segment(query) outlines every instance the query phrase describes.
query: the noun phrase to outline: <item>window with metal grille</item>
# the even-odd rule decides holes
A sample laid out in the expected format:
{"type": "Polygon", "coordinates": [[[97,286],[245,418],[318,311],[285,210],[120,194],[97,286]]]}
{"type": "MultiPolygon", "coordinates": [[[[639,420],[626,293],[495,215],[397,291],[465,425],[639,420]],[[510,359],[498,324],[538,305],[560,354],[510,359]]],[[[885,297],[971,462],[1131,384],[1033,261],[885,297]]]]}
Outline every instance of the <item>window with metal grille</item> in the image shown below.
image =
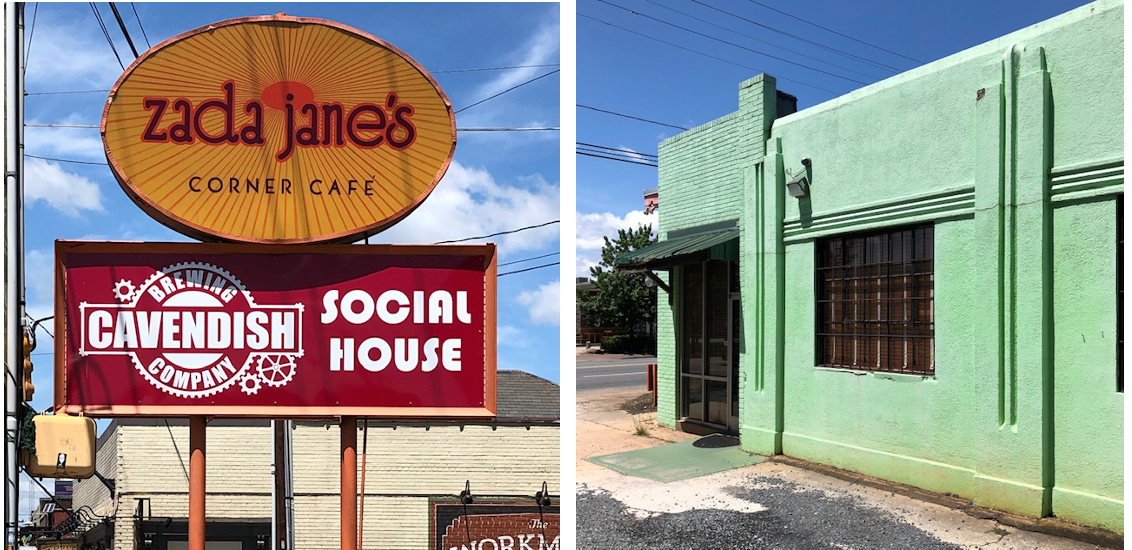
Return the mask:
{"type": "Polygon", "coordinates": [[[934,228],[931,224],[875,232],[842,235],[817,241],[817,291],[816,340],[817,366],[916,374],[934,375],[934,228]]]}

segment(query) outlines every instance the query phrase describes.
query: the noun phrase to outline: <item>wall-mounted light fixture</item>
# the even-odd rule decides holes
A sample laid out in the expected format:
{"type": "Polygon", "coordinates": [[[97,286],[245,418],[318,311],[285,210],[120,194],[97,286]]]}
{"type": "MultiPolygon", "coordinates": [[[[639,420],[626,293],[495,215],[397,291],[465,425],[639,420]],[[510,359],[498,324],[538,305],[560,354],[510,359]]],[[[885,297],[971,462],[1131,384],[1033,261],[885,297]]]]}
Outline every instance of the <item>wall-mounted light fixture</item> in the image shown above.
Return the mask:
{"type": "Polygon", "coordinates": [[[809,196],[809,182],[808,177],[811,166],[811,160],[808,158],[803,158],[801,162],[805,168],[805,173],[792,179],[786,184],[789,195],[800,199],[809,196]]]}

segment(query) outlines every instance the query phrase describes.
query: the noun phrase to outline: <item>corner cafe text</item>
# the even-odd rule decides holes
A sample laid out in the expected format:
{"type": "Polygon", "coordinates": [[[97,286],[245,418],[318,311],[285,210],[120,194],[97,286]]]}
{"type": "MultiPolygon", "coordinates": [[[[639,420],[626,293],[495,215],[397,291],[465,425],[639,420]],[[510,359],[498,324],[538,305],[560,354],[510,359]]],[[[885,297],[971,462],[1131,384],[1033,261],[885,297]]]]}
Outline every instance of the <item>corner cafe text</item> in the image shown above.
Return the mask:
{"type": "Polygon", "coordinates": [[[285,138],[283,147],[274,156],[280,163],[290,158],[296,147],[344,147],[347,141],[360,148],[369,149],[385,144],[396,150],[404,150],[415,142],[417,133],[411,117],[415,111],[413,105],[399,104],[396,93],[387,94],[383,103],[360,103],[348,109],[340,102],[315,103],[311,89],[300,82],[281,81],[267,87],[262,93],[263,102],[253,99],[246,102],[241,109],[245,124],[236,130],[235,81],[229,80],[220,87],[224,99],[208,99],[194,106],[189,99],[149,97],[143,99],[143,107],[151,113],[141,137],[144,142],[190,144],[199,141],[209,144],[238,144],[262,146],[266,141],[263,135],[263,119],[264,105],[285,112],[285,138]],[[212,133],[206,131],[203,119],[210,114],[223,116],[223,133],[212,133]],[[174,113],[172,124],[165,123],[167,109],[174,113]],[[296,110],[302,117],[297,119],[296,110]]]}

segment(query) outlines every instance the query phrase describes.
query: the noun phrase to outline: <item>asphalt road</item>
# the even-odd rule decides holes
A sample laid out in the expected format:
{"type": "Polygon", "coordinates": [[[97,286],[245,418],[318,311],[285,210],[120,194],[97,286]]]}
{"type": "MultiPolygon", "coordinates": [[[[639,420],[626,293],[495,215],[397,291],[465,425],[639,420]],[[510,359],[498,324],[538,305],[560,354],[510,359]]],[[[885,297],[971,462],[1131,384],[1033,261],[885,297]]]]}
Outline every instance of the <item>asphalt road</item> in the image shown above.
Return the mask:
{"type": "Polygon", "coordinates": [[[646,375],[646,365],[657,361],[656,357],[633,357],[623,359],[603,361],[578,361],[577,366],[577,378],[576,387],[577,391],[638,387],[642,390],[646,389],[647,382],[646,375]]]}
{"type": "Polygon", "coordinates": [[[759,488],[735,492],[733,496],[761,504],[767,509],[753,514],[714,509],[703,509],[655,516],[641,519],[627,513],[624,505],[604,492],[580,488],[577,497],[577,547],[598,550],[793,549],[958,549],[962,547],[946,543],[880,509],[864,505],[851,497],[834,497],[802,485],[780,480],[764,480],[759,488]]]}

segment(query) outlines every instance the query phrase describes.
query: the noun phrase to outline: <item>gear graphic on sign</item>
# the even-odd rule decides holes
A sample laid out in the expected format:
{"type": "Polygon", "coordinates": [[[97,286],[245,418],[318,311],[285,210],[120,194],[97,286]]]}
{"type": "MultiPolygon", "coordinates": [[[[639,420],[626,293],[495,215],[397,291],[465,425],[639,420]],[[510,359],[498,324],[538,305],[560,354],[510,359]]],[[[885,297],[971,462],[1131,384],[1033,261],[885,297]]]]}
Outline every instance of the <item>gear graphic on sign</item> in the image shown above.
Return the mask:
{"type": "Polygon", "coordinates": [[[123,279],[115,283],[113,292],[116,299],[123,303],[129,302],[132,298],[135,292],[135,289],[131,281],[123,279]]]}
{"type": "Polygon", "coordinates": [[[264,383],[271,387],[276,388],[286,385],[294,376],[296,369],[295,356],[288,354],[266,354],[259,357],[258,363],[256,367],[256,371],[264,383]]]}
{"type": "Polygon", "coordinates": [[[250,373],[243,376],[240,380],[241,391],[249,395],[257,394],[262,384],[258,377],[250,373]]]}

